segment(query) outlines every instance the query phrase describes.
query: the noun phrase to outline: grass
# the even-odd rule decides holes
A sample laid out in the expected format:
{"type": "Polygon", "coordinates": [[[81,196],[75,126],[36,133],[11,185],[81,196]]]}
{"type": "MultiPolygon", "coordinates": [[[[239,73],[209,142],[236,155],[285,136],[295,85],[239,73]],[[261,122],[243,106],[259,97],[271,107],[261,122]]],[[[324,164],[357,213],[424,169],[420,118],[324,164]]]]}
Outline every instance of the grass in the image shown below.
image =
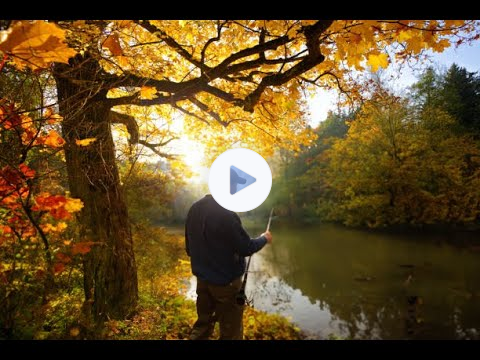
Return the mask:
{"type": "MultiPolygon", "coordinates": [[[[196,317],[195,302],[184,297],[187,284],[187,279],[191,276],[189,260],[184,251],[184,240],[182,236],[170,234],[161,228],[142,227],[137,229],[135,237],[139,278],[139,305],[138,312],[131,320],[109,321],[106,325],[105,338],[114,339],[187,339],[196,317]]],[[[303,337],[299,329],[292,324],[285,318],[274,314],[270,314],[247,307],[244,316],[244,339],[302,339],[303,337]]],[[[214,335],[218,337],[218,323],[214,335]]]]}
{"type": "MultiPolygon", "coordinates": [[[[92,321],[84,316],[82,312],[83,292],[80,268],[76,267],[58,278],[58,287],[45,304],[39,307],[25,308],[31,315],[17,323],[16,331],[13,337],[20,339],[98,339],[135,340],[179,340],[188,339],[191,328],[196,319],[195,302],[184,296],[191,273],[189,260],[184,250],[184,238],[179,235],[171,234],[159,227],[139,226],[134,230],[134,237],[139,285],[139,303],[134,316],[125,320],[109,320],[101,326],[94,326],[92,321]]],[[[300,339],[304,338],[300,330],[283,317],[273,314],[269,314],[247,307],[244,314],[244,339],[300,339]]],[[[214,333],[214,338],[219,336],[218,323],[214,333]]]]}
{"type": "MultiPolygon", "coordinates": [[[[122,339],[141,340],[145,339],[166,340],[173,339],[178,340],[187,339],[191,328],[196,319],[195,302],[184,297],[188,280],[191,276],[189,260],[185,252],[183,236],[168,233],[164,228],[138,225],[134,232],[135,249],[139,284],[139,302],[135,313],[129,320],[110,320],[97,326],[81,312],[84,298],[80,263],[59,275],[56,280],[57,285],[55,291],[49,294],[45,302],[38,301],[34,302],[26,300],[18,304],[15,314],[15,324],[10,333],[5,336],[0,334],[0,338],[25,339],[122,339]]],[[[289,323],[286,318],[273,314],[269,314],[247,307],[244,316],[244,339],[302,339],[303,336],[298,328],[289,323]]],[[[218,336],[218,325],[213,336],[218,336]]]]}

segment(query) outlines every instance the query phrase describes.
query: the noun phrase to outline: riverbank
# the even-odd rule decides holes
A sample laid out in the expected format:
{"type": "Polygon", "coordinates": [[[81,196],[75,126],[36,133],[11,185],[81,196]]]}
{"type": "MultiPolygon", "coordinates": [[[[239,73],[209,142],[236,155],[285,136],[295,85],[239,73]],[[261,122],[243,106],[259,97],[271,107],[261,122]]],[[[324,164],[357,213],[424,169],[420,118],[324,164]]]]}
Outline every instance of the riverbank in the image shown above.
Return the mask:
{"type": "MultiPolygon", "coordinates": [[[[79,263],[69,272],[64,272],[58,277],[55,292],[49,295],[48,301],[39,308],[32,306],[16,317],[14,327],[6,334],[0,333],[0,339],[71,340],[177,340],[188,339],[191,328],[196,319],[195,302],[185,297],[186,287],[191,276],[189,259],[184,251],[184,235],[169,233],[165,228],[146,226],[134,226],[133,236],[138,274],[139,297],[138,308],[129,320],[110,320],[98,326],[82,314],[83,299],[83,280],[79,263]]],[[[298,340],[306,338],[304,334],[284,317],[278,315],[270,314],[247,307],[244,316],[244,338],[260,340],[298,340]]],[[[218,323],[214,333],[214,339],[219,336],[218,323]]]]}
{"type": "MultiPolygon", "coordinates": [[[[138,312],[131,320],[115,321],[108,321],[103,337],[109,339],[187,339],[191,328],[196,318],[195,302],[184,297],[188,279],[191,275],[190,264],[184,250],[184,239],[181,235],[169,233],[164,228],[154,228],[145,227],[135,229],[135,243],[139,280],[139,307],[138,312]]],[[[249,340],[285,340],[289,339],[298,340],[305,338],[299,329],[282,316],[267,313],[247,307],[244,316],[244,339],[249,340]]],[[[218,323],[214,334],[214,338],[218,337],[218,323]]]]}

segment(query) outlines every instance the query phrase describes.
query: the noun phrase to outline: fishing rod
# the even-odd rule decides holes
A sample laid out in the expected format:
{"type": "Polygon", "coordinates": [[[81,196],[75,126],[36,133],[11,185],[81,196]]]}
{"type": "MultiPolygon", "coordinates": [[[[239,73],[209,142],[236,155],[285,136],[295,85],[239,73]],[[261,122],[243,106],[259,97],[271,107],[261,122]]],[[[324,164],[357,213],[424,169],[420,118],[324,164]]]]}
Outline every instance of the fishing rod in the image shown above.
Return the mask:
{"type": "MultiPolygon", "coordinates": [[[[240,289],[236,297],[236,301],[238,305],[242,306],[246,304],[250,306],[250,303],[247,298],[245,292],[246,285],[248,277],[249,269],[250,264],[252,255],[251,255],[248,260],[244,277],[241,288],[240,289]]],[[[267,224],[266,231],[267,233],[270,229],[270,227],[274,209],[273,206],[270,212],[269,219],[267,224]]]]}
{"type": "Polygon", "coordinates": [[[266,231],[267,233],[270,229],[271,222],[274,208],[272,207],[269,217],[268,223],[267,226],[266,231]]]}

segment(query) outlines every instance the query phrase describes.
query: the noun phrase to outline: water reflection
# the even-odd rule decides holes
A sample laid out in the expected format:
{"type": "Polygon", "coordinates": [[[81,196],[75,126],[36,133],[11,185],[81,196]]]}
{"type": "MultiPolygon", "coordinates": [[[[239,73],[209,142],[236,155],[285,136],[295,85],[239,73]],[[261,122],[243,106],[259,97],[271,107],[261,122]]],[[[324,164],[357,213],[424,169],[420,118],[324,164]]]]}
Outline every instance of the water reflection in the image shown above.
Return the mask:
{"type": "MultiPolygon", "coordinates": [[[[438,236],[412,235],[391,235],[350,230],[331,225],[298,228],[286,227],[276,224],[274,244],[267,247],[253,257],[247,290],[247,296],[252,297],[255,308],[284,315],[297,324],[313,338],[326,338],[331,334],[352,339],[480,339],[480,267],[479,254],[445,244],[444,238],[438,236]]],[[[189,293],[194,298],[194,285],[189,293]]]]}

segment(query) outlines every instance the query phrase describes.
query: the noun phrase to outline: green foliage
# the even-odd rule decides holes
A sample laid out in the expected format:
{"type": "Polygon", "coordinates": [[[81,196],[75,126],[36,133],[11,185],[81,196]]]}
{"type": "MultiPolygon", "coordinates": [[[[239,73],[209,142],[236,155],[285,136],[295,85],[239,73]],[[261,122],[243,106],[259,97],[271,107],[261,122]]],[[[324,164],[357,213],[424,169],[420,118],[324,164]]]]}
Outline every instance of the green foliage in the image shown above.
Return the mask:
{"type": "Polygon", "coordinates": [[[417,106],[421,109],[423,109],[426,107],[438,107],[441,102],[440,90],[441,86],[442,78],[435,70],[433,67],[428,67],[424,72],[419,78],[417,82],[412,86],[412,98],[417,106]]]}
{"type": "Polygon", "coordinates": [[[449,69],[445,75],[442,84],[441,93],[441,97],[444,109],[453,117],[468,131],[475,131],[478,135],[480,132],[480,77],[475,72],[468,72],[465,68],[461,68],[454,63],[449,69]]]}
{"type": "Polygon", "coordinates": [[[323,212],[329,220],[340,221],[348,225],[360,225],[374,227],[397,224],[465,223],[473,221],[478,217],[479,211],[477,206],[480,196],[478,189],[480,182],[480,152],[474,141],[466,135],[458,135],[453,132],[455,121],[446,113],[440,109],[428,107],[419,113],[413,112],[402,99],[387,95],[381,94],[364,105],[360,114],[351,125],[346,138],[337,140],[327,154],[327,167],[324,175],[325,181],[334,195],[326,200],[335,203],[328,209],[322,208],[323,212]]]}
{"type": "Polygon", "coordinates": [[[322,175],[324,163],[320,160],[327,149],[331,147],[333,139],[341,138],[345,136],[348,130],[347,121],[353,118],[354,113],[334,112],[329,112],[327,119],[321,123],[314,131],[316,137],[314,142],[311,146],[305,147],[298,153],[282,150],[274,157],[273,162],[278,162],[276,173],[277,175],[273,180],[271,193],[259,210],[251,212],[267,216],[271,208],[275,207],[275,215],[294,217],[306,222],[318,219],[316,198],[318,200],[325,191],[322,175]]]}
{"type": "Polygon", "coordinates": [[[476,72],[470,72],[453,63],[446,73],[440,73],[429,67],[422,75],[417,83],[412,86],[413,94],[413,98],[421,111],[428,107],[441,109],[445,111],[462,127],[464,132],[474,132],[477,136],[480,132],[480,78],[476,72]]]}

